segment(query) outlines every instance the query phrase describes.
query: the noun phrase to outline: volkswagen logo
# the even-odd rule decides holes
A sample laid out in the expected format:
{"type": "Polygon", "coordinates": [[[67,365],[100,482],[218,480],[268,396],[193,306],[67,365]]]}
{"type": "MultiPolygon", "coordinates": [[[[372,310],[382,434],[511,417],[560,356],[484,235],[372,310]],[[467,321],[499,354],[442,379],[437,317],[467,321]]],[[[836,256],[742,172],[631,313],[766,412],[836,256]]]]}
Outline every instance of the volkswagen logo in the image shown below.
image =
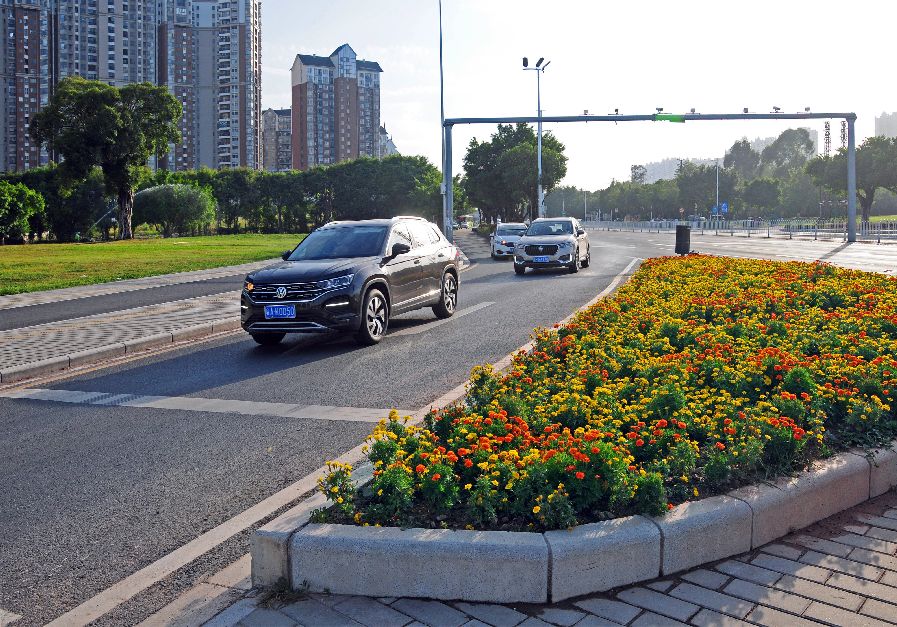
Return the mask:
{"type": "Polygon", "coordinates": [[[281,299],[285,298],[287,294],[287,288],[283,286],[279,286],[276,290],[275,294],[276,298],[281,299]]]}

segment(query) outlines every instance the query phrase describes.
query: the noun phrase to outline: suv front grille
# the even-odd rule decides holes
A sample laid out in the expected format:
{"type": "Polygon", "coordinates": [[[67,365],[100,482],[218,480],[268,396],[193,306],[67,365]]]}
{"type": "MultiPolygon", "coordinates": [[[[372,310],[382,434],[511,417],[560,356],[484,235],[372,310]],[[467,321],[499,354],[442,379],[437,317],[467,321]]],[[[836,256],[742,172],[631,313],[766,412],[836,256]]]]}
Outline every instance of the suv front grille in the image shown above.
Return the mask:
{"type": "Polygon", "coordinates": [[[530,256],[547,255],[552,255],[556,254],[558,249],[557,245],[527,245],[525,248],[525,253],[530,256]]]}
{"type": "Polygon", "coordinates": [[[319,287],[314,283],[295,283],[293,284],[268,284],[262,285],[256,284],[251,294],[252,299],[257,302],[279,302],[292,300],[307,301],[312,300],[323,294],[325,290],[319,287]],[[282,298],[277,298],[276,293],[279,287],[286,287],[286,295],[282,298]]]}

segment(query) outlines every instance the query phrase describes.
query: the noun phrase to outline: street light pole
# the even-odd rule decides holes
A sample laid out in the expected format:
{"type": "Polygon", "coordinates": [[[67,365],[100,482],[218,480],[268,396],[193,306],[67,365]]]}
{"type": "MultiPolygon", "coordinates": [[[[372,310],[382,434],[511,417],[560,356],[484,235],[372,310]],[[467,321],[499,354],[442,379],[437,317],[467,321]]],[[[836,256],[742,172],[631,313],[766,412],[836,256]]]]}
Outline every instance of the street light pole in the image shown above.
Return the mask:
{"type": "Polygon", "coordinates": [[[537,217],[541,218],[545,217],[542,178],[542,117],[541,102],[540,77],[550,63],[549,61],[542,65],[544,58],[539,58],[534,68],[528,67],[528,59],[524,56],[523,61],[523,70],[535,70],[537,73],[537,113],[538,119],[537,128],[537,202],[538,204],[537,217]]]}

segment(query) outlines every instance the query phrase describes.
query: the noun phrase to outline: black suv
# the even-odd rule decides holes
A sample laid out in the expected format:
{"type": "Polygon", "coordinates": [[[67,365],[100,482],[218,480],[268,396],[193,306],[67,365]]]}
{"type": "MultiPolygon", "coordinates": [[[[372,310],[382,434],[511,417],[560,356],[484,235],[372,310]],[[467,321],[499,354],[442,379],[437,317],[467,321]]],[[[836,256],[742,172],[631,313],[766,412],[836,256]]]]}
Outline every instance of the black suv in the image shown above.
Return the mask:
{"type": "Polygon", "coordinates": [[[435,225],[421,218],[399,217],[390,219],[333,222],[313,231],[294,250],[283,253],[284,262],[247,274],[241,296],[241,325],[261,345],[277,344],[288,333],[319,333],[334,330],[354,332],[359,343],[368,345],[378,343],[386,333],[390,316],[429,306],[440,319],[452,316],[456,308],[462,258],[459,250],[446,240],[435,225]]]}

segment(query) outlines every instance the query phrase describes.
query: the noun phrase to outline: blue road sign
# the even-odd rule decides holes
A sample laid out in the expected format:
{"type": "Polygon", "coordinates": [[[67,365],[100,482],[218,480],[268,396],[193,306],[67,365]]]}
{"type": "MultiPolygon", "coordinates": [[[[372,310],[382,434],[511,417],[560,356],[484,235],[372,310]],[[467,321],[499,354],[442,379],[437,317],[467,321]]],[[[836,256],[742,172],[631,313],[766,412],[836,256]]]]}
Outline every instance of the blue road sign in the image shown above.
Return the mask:
{"type": "Polygon", "coordinates": [[[724,214],[728,212],[728,204],[727,202],[723,202],[720,206],[722,211],[724,214]]]}

